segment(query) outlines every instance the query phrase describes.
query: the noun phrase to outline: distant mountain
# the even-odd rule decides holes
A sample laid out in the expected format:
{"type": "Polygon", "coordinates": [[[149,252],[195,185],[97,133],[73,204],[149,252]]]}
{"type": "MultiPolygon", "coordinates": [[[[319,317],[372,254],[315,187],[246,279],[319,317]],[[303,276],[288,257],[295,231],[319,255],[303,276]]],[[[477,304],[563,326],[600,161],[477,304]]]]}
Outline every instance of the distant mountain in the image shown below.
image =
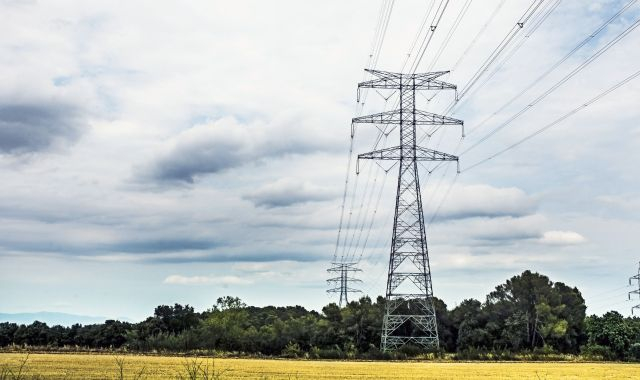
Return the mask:
{"type": "MultiPolygon", "coordinates": [[[[98,316],[89,316],[55,312],[45,312],[19,313],[0,313],[0,322],[11,322],[21,324],[30,324],[35,321],[45,322],[50,326],[57,325],[70,326],[76,323],[79,323],[83,325],[90,324],[102,323],[109,318],[98,316]]],[[[119,318],[119,320],[126,322],[127,318],[119,318]]]]}

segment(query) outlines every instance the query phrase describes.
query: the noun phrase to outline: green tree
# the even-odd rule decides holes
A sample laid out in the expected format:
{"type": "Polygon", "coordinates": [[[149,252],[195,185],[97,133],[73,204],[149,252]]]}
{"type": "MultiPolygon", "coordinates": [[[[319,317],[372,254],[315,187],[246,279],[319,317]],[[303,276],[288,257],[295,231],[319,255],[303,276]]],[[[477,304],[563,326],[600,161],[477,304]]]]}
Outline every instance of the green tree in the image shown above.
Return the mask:
{"type": "Polygon", "coordinates": [[[9,345],[14,343],[14,335],[18,329],[18,325],[15,323],[6,322],[2,322],[0,325],[0,347],[9,345]]]}
{"type": "Polygon", "coordinates": [[[496,325],[502,327],[500,336],[494,336],[494,345],[503,345],[515,349],[540,347],[546,344],[561,351],[578,351],[578,339],[582,333],[586,307],[583,299],[577,288],[570,288],[563,284],[551,282],[548,277],[529,271],[524,271],[521,275],[512,277],[488,295],[486,308],[490,315],[490,321],[496,325]]]}
{"type": "Polygon", "coordinates": [[[617,359],[623,359],[633,343],[638,343],[640,338],[640,324],[636,323],[631,319],[625,319],[621,314],[616,311],[611,311],[606,313],[601,317],[595,315],[589,316],[586,320],[586,328],[589,345],[594,345],[608,347],[617,359]]]}
{"type": "MultiPolygon", "coordinates": [[[[486,349],[491,348],[492,344],[489,333],[486,328],[487,322],[487,314],[480,301],[473,299],[467,299],[451,311],[451,316],[457,350],[463,350],[471,348],[475,348],[486,349]]],[[[453,352],[455,349],[448,349],[453,352]]]]}

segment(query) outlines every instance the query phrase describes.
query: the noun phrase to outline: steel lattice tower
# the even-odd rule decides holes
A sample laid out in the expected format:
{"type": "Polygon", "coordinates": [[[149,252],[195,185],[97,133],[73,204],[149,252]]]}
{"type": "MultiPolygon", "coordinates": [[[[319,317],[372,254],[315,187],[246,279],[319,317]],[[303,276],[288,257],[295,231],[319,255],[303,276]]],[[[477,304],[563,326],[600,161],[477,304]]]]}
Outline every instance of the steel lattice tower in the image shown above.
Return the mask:
{"type": "Polygon", "coordinates": [[[387,160],[399,161],[399,170],[393,229],[386,293],[386,308],[383,321],[381,347],[383,351],[394,350],[408,343],[430,349],[439,348],[439,342],[433,296],[431,276],[418,171],[418,161],[458,161],[458,157],[416,145],[417,126],[463,125],[463,121],[416,109],[416,91],[425,90],[456,90],[456,86],[436,79],[448,72],[438,72],[407,74],[368,70],[376,79],[360,83],[358,87],[358,102],[361,88],[390,89],[399,91],[399,109],[355,118],[351,121],[353,125],[363,123],[392,125],[399,129],[400,145],[358,155],[358,159],[387,160]]]}
{"type": "MultiPolygon", "coordinates": [[[[638,274],[634,276],[629,278],[629,285],[632,285],[632,280],[637,280],[638,284],[638,289],[630,292],[629,292],[628,296],[630,301],[631,299],[631,295],[634,294],[638,294],[640,297],[640,261],[639,263],[638,270],[638,274]]],[[[638,305],[634,305],[631,309],[633,315],[634,313],[635,308],[640,310],[640,304],[639,304],[638,305]]]]}
{"type": "Polygon", "coordinates": [[[348,263],[340,262],[333,262],[331,268],[326,270],[330,273],[337,273],[338,277],[328,279],[327,282],[334,287],[326,291],[329,293],[340,293],[339,306],[342,307],[343,303],[348,304],[348,293],[360,293],[361,291],[357,289],[349,287],[349,284],[353,282],[361,282],[361,280],[351,277],[350,273],[362,271],[354,266],[358,263],[352,262],[348,263]]]}

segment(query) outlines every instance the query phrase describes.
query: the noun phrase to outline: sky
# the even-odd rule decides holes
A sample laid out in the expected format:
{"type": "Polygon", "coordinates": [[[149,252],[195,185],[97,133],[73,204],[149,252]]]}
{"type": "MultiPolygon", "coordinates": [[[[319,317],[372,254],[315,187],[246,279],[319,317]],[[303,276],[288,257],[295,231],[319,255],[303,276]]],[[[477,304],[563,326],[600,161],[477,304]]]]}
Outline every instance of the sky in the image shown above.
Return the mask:
{"type": "MultiPolygon", "coordinates": [[[[364,67],[401,72],[404,61],[413,62],[429,28],[420,28],[434,1],[395,1],[381,45],[375,43],[381,11],[388,1],[260,1],[138,2],[1,0],[0,20],[0,313],[50,311],[142,320],[159,304],[183,303],[204,311],[225,295],[238,296],[251,305],[300,305],[317,310],[337,298],[327,293],[327,270],[333,257],[358,258],[362,293],[375,297],[384,293],[398,170],[364,161],[348,167],[352,117],[390,109],[395,98],[389,93],[368,92],[363,105],[356,102],[357,83],[367,78],[364,67]],[[336,245],[342,202],[346,199],[342,237],[353,244],[336,245]]],[[[546,1],[541,9],[550,12],[536,29],[532,19],[452,111],[454,117],[465,121],[464,140],[459,127],[443,128],[424,140],[422,145],[460,156],[460,175],[454,165],[420,166],[434,294],[452,307],[468,298],[480,299],[508,278],[529,269],[582,290],[590,314],[616,309],[626,316],[639,300],[627,301],[628,277],[637,274],[640,257],[640,179],[637,175],[640,139],[638,98],[640,79],[633,80],[535,137],[478,166],[470,166],[531,134],[640,69],[640,30],[634,30],[539,102],[532,102],[640,18],[640,6],[636,3],[541,80],[537,79],[627,3],[619,1],[546,1]],[[483,137],[523,108],[527,111],[484,141],[483,137]],[[532,83],[532,88],[504,108],[504,104],[532,83]]],[[[532,1],[472,1],[455,29],[450,33],[466,2],[450,1],[416,71],[452,71],[442,78],[462,90],[525,12],[532,1]]],[[[453,91],[419,96],[419,108],[441,114],[455,98],[453,91]]],[[[371,151],[378,133],[374,126],[357,127],[351,155],[371,151]]],[[[397,145],[397,133],[383,139],[385,146],[397,145]]]]}

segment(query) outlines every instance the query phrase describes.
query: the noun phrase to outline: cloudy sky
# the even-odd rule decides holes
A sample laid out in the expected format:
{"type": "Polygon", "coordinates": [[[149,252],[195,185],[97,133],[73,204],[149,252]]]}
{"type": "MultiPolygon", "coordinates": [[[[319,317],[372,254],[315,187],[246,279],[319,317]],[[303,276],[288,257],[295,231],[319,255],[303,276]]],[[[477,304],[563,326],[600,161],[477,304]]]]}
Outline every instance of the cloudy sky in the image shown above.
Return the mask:
{"type": "MultiPolygon", "coordinates": [[[[142,319],[158,304],[188,303],[203,311],[222,295],[235,295],[253,305],[301,305],[317,309],[330,301],[325,280],[336,246],[350,142],[350,119],[355,116],[390,109],[395,98],[369,91],[363,107],[356,104],[356,88],[372,53],[380,15],[389,3],[365,1],[318,1],[87,2],[4,0],[0,2],[0,263],[0,312],[52,311],[142,319]]],[[[422,144],[461,156],[461,175],[452,166],[420,167],[435,294],[452,307],[465,298],[480,298],[510,276],[531,268],[582,290],[591,313],[614,309],[629,315],[627,278],[636,273],[640,254],[640,190],[639,79],[630,82],[539,135],[479,166],[466,169],[562,116],[640,69],[640,30],[634,30],[538,103],[533,101],[640,18],[640,5],[633,5],[515,101],[502,108],[625,5],[627,1],[545,1],[540,9],[539,26],[529,22],[454,109],[454,117],[465,120],[467,135],[461,142],[459,128],[440,129],[422,144]],[[523,108],[528,111],[484,141],[486,135],[523,108]]],[[[454,0],[449,3],[416,71],[452,70],[444,79],[463,88],[527,10],[532,1],[470,1],[454,0]]],[[[361,162],[359,176],[351,165],[342,235],[354,244],[338,247],[337,255],[360,259],[362,290],[373,297],[384,292],[397,170],[361,162]]],[[[395,1],[375,68],[397,72],[415,60],[439,1],[395,1]]],[[[377,137],[374,125],[357,128],[353,154],[371,150],[377,137]]],[[[420,108],[443,113],[454,93],[419,96],[420,108]]],[[[391,134],[381,143],[396,146],[397,135],[391,134]]]]}

